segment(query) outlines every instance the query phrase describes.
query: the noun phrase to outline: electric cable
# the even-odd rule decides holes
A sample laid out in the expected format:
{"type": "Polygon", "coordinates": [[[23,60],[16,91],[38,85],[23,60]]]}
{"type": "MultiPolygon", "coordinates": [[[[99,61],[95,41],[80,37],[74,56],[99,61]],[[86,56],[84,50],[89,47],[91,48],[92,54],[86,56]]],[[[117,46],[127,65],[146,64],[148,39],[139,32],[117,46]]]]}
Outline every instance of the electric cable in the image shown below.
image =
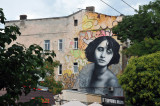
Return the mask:
{"type": "Polygon", "coordinates": [[[123,2],[136,11],[138,11],[126,2],[124,0],[120,0],[123,2]]]}
{"type": "Polygon", "coordinates": [[[100,0],[104,3],[117,12],[121,14],[119,15],[123,15],[123,14],[108,4],[102,0],[100,0]]]}

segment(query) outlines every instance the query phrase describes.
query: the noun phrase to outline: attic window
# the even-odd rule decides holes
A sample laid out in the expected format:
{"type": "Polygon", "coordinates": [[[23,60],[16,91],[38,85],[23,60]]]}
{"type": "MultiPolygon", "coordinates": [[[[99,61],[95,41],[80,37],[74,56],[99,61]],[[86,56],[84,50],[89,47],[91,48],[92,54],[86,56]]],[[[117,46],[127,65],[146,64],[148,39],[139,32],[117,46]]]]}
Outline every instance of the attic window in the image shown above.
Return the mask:
{"type": "Polygon", "coordinates": [[[78,24],[78,20],[74,20],[74,26],[77,26],[78,24]]]}

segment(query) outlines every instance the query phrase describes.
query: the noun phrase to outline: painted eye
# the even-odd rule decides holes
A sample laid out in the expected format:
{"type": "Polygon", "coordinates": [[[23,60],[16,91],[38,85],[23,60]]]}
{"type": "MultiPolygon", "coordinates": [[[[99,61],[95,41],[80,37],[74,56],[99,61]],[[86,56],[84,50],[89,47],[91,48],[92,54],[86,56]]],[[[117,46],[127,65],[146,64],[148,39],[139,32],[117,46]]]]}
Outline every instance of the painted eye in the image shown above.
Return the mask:
{"type": "Polygon", "coordinates": [[[104,51],[104,49],[105,48],[101,47],[96,48],[99,50],[97,51],[104,51]]]}
{"type": "Polygon", "coordinates": [[[110,49],[108,50],[107,51],[108,54],[112,54],[112,50],[110,49]]]}

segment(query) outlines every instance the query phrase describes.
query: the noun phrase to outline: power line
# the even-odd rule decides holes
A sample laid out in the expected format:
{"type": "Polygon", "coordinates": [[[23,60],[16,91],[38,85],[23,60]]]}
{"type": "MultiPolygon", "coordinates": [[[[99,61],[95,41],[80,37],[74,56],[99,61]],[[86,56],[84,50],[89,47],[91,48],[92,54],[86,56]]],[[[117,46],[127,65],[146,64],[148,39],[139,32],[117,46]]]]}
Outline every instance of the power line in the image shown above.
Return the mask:
{"type": "Polygon", "coordinates": [[[126,2],[124,0],[120,0],[123,2],[136,11],[138,11],[126,2]]]}
{"type": "Polygon", "coordinates": [[[119,15],[123,15],[123,14],[111,6],[102,0],[101,1],[113,9],[119,13],[121,14],[119,15]]]}

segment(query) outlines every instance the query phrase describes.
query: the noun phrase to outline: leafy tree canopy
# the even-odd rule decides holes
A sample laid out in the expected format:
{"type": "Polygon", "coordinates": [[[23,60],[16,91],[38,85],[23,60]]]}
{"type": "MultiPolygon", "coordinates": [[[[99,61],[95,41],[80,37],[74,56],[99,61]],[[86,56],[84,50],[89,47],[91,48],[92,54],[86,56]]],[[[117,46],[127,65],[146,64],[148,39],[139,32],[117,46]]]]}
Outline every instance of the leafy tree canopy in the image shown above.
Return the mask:
{"type": "Polygon", "coordinates": [[[45,78],[44,77],[44,81],[40,81],[39,84],[39,85],[43,86],[48,87],[50,92],[51,92],[55,95],[61,93],[61,92],[63,88],[62,82],[61,81],[57,81],[55,80],[54,67],[58,66],[59,65],[58,61],[56,65],[55,63],[54,65],[48,62],[46,62],[44,66],[46,66],[43,68],[49,70],[45,78]]]}
{"type": "Polygon", "coordinates": [[[126,68],[122,75],[119,76],[119,81],[122,87],[125,92],[125,96],[127,105],[132,106],[159,106],[160,104],[160,52],[157,52],[152,54],[139,57],[132,57],[129,62],[129,63],[126,68]]]}
{"type": "Polygon", "coordinates": [[[118,77],[120,85],[121,85],[125,93],[126,103],[127,105],[132,106],[159,106],[160,104],[160,78],[159,80],[160,74],[160,52],[156,51],[160,51],[159,47],[160,47],[160,16],[160,0],[155,0],[155,2],[151,2],[147,5],[140,6],[139,9],[135,15],[131,16],[124,16],[122,22],[119,22],[119,24],[113,28],[113,33],[117,34],[117,38],[123,42],[125,42],[129,39],[131,41],[131,45],[122,52],[130,56],[135,56],[137,57],[132,57],[129,61],[129,63],[123,73],[123,74],[118,77]]]}
{"type": "MultiPolygon", "coordinates": [[[[27,95],[32,89],[37,87],[38,81],[40,78],[44,78],[49,69],[44,68],[45,64],[46,61],[50,62],[54,67],[57,62],[53,61],[53,59],[56,56],[54,52],[50,53],[51,54],[46,53],[42,55],[43,51],[43,49],[39,46],[35,44],[32,45],[28,48],[21,44],[14,44],[6,48],[6,45],[10,45],[12,41],[16,40],[17,38],[21,33],[19,32],[19,28],[16,26],[5,26],[5,28],[0,29],[0,77],[0,90],[5,89],[6,89],[7,93],[5,95],[1,96],[0,97],[0,104],[5,105],[11,104],[15,106],[15,102],[23,92],[27,95]]],[[[6,25],[5,24],[5,19],[3,11],[4,10],[0,8],[0,24],[6,25]]]]}
{"type": "Polygon", "coordinates": [[[128,57],[131,56],[140,56],[154,53],[158,51],[160,51],[160,40],[156,39],[158,38],[151,39],[153,38],[145,38],[143,41],[139,42],[137,42],[132,45],[128,48],[123,50],[123,53],[127,55],[128,57]]]}
{"type": "Polygon", "coordinates": [[[147,5],[140,6],[139,9],[136,14],[129,16],[124,16],[122,21],[118,23],[119,24],[112,29],[113,33],[117,35],[118,39],[122,41],[123,42],[127,41],[127,39],[131,40],[132,43],[139,42],[143,41],[145,37],[152,38],[156,38],[160,39],[160,6],[160,0],[156,0],[155,2],[151,2],[147,5]]]}

